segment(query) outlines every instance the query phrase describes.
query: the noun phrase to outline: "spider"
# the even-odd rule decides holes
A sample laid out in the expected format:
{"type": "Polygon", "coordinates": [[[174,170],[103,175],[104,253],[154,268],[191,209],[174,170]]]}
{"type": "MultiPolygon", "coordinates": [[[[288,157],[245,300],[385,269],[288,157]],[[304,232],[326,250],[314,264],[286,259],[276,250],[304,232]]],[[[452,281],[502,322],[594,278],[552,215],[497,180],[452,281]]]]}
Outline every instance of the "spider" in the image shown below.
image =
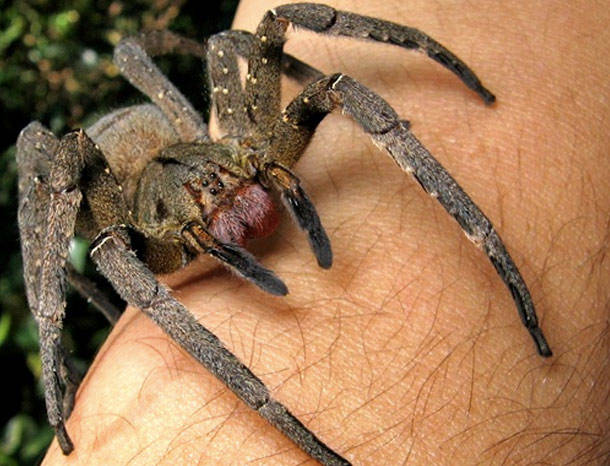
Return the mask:
{"type": "Polygon", "coordinates": [[[61,345],[65,281],[69,281],[115,321],[118,315],[96,289],[67,263],[69,244],[75,233],[91,240],[90,257],[124,300],[143,311],[192,356],[229,387],[242,400],[314,458],[325,464],[350,464],[303,425],[286,407],[272,398],[267,387],[157,281],[153,274],[174,272],[201,254],[209,255],[271,295],[287,295],[287,286],[244,249],[248,240],[270,235],[280,222],[272,197],[276,193],[306,236],[319,265],[329,269],[333,258],[329,240],[313,205],[291,168],[299,160],[321,120],[337,107],[355,120],[361,128],[455,218],[469,239],[483,249],[512,294],[520,316],[542,357],[553,355],[538,323],[528,288],[491,223],[457,183],[412,134],[407,123],[380,97],[345,74],[326,75],[282,51],[289,24],[324,34],[383,42],[421,51],[454,73],[489,105],[496,100],[467,65],[446,48],[421,31],[387,21],[336,10],[328,6],[308,3],[279,6],[266,12],[255,34],[236,30],[221,32],[200,43],[166,31],[152,31],[122,40],[115,49],[114,60],[122,75],[153,102],[122,108],[105,115],[87,129],[70,132],[59,139],[37,121],[23,129],[16,144],[19,173],[19,222],[28,302],[39,326],[43,381],[48,416],[64,455],[75,448],[65,428],[79,381],[61,345]],[[191,54],[206,60],[213,106],[224,136],[212,142],[202,117],[152,62],[152,57],[169,53],[191,54]],[[282,73],[306,86],[284,110],[280,110],[280,80],[282,73]],[[238,67],[238,57],[247,59],[248,67],[244,85],[238,67]]]}

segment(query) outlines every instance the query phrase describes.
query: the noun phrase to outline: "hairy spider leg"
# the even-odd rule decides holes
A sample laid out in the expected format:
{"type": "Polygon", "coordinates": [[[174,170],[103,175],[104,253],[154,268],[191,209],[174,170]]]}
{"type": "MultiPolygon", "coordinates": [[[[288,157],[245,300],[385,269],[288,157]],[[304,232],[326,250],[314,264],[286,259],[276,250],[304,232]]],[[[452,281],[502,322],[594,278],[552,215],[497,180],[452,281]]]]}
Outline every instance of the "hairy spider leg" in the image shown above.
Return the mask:
{"type": "Polygon", "coordinates": [[[470,68],[454,54],[435,40],[420,30],[388,21],[338,10],[326,5],[303,3],[297,4],[282,5],[270,11],[280,21],[290,21],[294,26],[301,27],[319,33],[337,36],[343,36],[386,43],[399,46],[408,49],[415,49],[423,52],[458,76],[464,83],[468,87],[477,93],[488,104],[495,102],[495,96],[483,86],[480,80],[470,68]]]}
{"type": "Polygon", "coordinates": [[[48,212],[49,194],[46,184],[52,160],[57,151],[58,140],[51,132],[38,122],[32,122],[22,130],[18,138],[16,155],[19,178],[18,183],[19,197],[18,218],[20,231],[22,255],[26,293],[30,308],[34,315],[39,315],[40,271],[46,231],[46,221],[48,212]]]}
{"type": "Polygon", "coordinates": [[[19,171],[20,204],[18,214],[24,264],[24,271],[29,305],[38,324],[39,332],[43,385],[48,418],[55,431],[63,452],[68,453],[73,450],[73,445],[65,429],[65,420],[71,411],[78,382],[78,378],[66,361],[65,354],[61,346],[61,333],[65,310],[64,291],[66,278],[64,269],[82,195],[77,186],[85,157],[77,140],[79,136],[74,133],[67,134],[58,142],[51,132],[38,123],[33,122],[21,132],[17,144],[17,156],[19,171]],[[60,389],[63,384],[65,393],[60,389]]]}
{"type": "Polygon", "coordinates": [[[113,285],[122,297],[131,304],[139,308],[200,363],[225,384],[243,401],[314,458],[327,465],[345,465],[350,463],[334,452],[320,440],[280,403],[273,399],[264,383],[228,350],[216,336],[199,323],[189,311],[171,296],[169,292],[137,258],[129,246],[129,240],[124,230],[116,229],[107,231],[98,241],[91,253],[92,258],[102,273],[113,285]]]}
{"type": "MultiPolygon", "coordinates": [[[[124,77],[160,108],[169,120],[182,141],[209,140],[207,128],[200,115],[182,93],[168,80],[154,63],[152,58],[164,54],[175,53],[195,56],[204,59],[208,56],[208,45],[205,41],[201,43],[166,30],[147,32],[121,40],[114,52],[114,61],[124,77]]],[[[232,63],[236,54],[245,57],[249,56],[254,41],[251,33],[244,31],[228,31],[212,37],[211,40],[223,43],[222,51],[227,54],[225,60],[217,55],[212,64],[207,66],[211,69],[219,69],[222,74],[226,67],[227,82],[232,86],[225,86],[220,89],[227,89],[227,96],[239,97],[237,85],[239,73],[235,72],[236,68],[232,63]],[[229,66],[221,65],[225,61],[229,66]]],[[[301,83],[306,84],[322,76],[321,72],[292,56],[284,53],[281,58],[283,72],[289,77],[301,83]]],[[[238,106],[232,103],[226,107],[236,110],[238,106]]],[[[236,117],[242,110],[235,112],[236,117]]],[[[240,109],[246,107],[241,104],[240,109]]]]}
{"type": "MultiPolygon", "coordinates": [[[[323,73],[312,66],[287,53],[283,53],[281,60],[281,70],[286,76],[303,85],[308,84],[324,76],[323,73]]],[[[231,40],[231,44],[235,49],[235,53],[242,57],[247,58],[251,56],[253,48],[258,40],[256,36],[249,31],[239,30],[231,30],[220,33],[223,37],[231,40]]]]}
{"type": "Polygon", "coordinates": [[[237,57],[238,55],[235,49],[235,40],[229,34],[220,33],[212,36],[208,39],[207,64],[207,70],[210,81],[211,97],[221,130],[228,136],[245,136],[251,133],[251,121],[248,115],[244,93],[240,79],[237,57]]]}
{"type": "Polygon", "coordinates": [[[268,137],[272,126],[280,109],[281,91],[280,87],[281,67],[283,53],[284,35],[289,22],[278,20],[269,10],[258,25],[255,35],[255,39],[251,44],[245,85],[246,91],[247,110],[250,118],[255,124],[257,132],[261,137],[268,137]]]}
{"type": "MultiPolygon", "coordinates": [[[[514,300],[523,323],[531,334],[540,355],[549,357],[552,353],[540,328],[528,288],[490,221],[474,203],[453,178],[408,129],[407,125],[401,121],[396,113],[382,98],[353,79],[343,74],[334,74],[311,84],[290,103],[277,123],[274,131],[283,136],[274,140],[292,139],[306,142],[307,136],[311,137],[317,125],[326,114],[339,107],[356,121],[378,146],[385,149],[399,166],[406,172],[412,174],[426,192],[437,199],[450,215],[455,218],[468,238],[483,249],[510,291],[514,300]]],[[[270,158],[285,158],[283,145],[270,146],[270,158]]],[[[284,161],[290,164],[298,161],[298,152],[295,159],[284,161]]]]}
{"type": "Polygon", "coordinates": [[[114,61],[123,76],[161,109],[173,126],[182,141],[209,140],[208,129],[201,116],[186,98],[169,80],[154,63],[151,57],[171,53],[187,54],[205,58],[206,49],[205,45],[178,35],[166,30],[153,31],[123,39],[116,47],[114,53],[114,61]]]}
{"type": "MultiPolygon", "coordinates": [[[[48,231],[47,225],[51,192],[48,184],[50,168],[59,145],[57,138],[47,129],[38,122],[33,122],[22,131],[17,142],[17,158],[19,173],[19,197],[21,201],[18,210],[19,223],[27,298],[32,312],[38,323],[43,322],[39,328],[41,345],[45,345],[46,360],[51,359],[53,368],[59,367],[59,381],[64,387],[63,399],[54,397],[59,393],[58,380],[51,375],[47,363],[46,370],[45,387],[52,387],[49,393],[53,395],[47,402],[52,406],[50,412],[54,413],[59,440],[64,451],[70,451],[71,444],[63,429],[60,413],[64,419],[68,419],[74,404],[75,396],[81,377],[63,348],[54,328],[49,326],[40,305],[41,282],[41,274],[48,231]]],[[[121,313],[91,281],[76,271],[70,263],[66,263],[67,280],[82,296],[91,301],[94,306],[114,324],[121,313]]],[[[60,317],[55,323],[55,327],[61,328],[62,311],[57,311],[60,317]]],[[[61,284],[63,280],[61,268],[55,268],[61,284]]],[[[63,290],[55,290],[63,295],[63,290]]]]}

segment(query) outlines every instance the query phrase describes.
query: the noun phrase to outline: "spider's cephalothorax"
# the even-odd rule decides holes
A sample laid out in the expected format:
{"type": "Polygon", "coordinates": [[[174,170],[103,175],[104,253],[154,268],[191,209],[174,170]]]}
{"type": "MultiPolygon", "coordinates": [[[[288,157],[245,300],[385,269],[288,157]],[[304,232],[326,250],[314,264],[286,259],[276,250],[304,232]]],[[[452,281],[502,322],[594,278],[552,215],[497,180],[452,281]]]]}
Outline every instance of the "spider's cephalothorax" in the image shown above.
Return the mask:
{"type": "Polygon", "coordinates": [[[256,173],[252,167],[242,167],[240,163],[244,159],[238,146],[209,143],[181,143],[166,148],[146,166],[140,177],[133,204],[133,222],[146,238],[142,253],[147,264],[156,272],[170,272],[185,265],[193,253],[206,252],[206,248],[216,241],[220,244],[244,246],[247,240],[267,236],[278,226],[279,218],[269,192],[253,177],[256,173]]]}
{"type": "Polygon", "coordinates": [[[65,455],[74,449],[63,423],[70,414],[78,381],[61,347],[61,330],[64,314],[63,283],[66,278],[114,321],[118,315],[92,284],[73,270],[66,261],[70,241],[76,231],[92,241],[90,255],[98,268],[127,302],[140,308],[189,353],[227,385],[241,399],[313,457],[325,464],[349,463],[322,442],[269,393],[265,385],[158,283],[152,272],[168,272],[180,268],[197,254],[208,254],[268,292],[281,296],[288,291],[284,283],[243,249],[248,239],[268,235],[279,222],[271,194],[276,192],[308,238],[319,265],[328,269],[332,262],[331,246],[315,209],[290,169],[300,157],[321,120],[337,107],[353,118],[361,128],[453,216],[470,239],[484,250],[512,294],[520,316],[542,356],[552,355],[538,323],[528,288],[491,223],[457,183],[409,131],[409,127],[382,98],[343,73],[326,76],[283,51],[284,35],[289,24],[326,34],[378,41],[422,51],[458,76],[488,104],[496,100],[465,63],[433,39],[416,29],[315,4],[283,5],[266,13],[254,35],[240,30],[221,32],[202,44],[161,30],[122,40],[115,50],[115,62],[124,76],[153,102],[110,112],[85,131],[72,132],[59,139],[37,122],[31,123],[22,131],[17,144],[19,175],[19,223],[28,300],[39,327],[43,378],[48,416],[65,455]],[[201,116],[152,62],[151,56],[173,52],[197,55],[206,60],[214,109],[225,137],[213,143],[201,116]],[[307,86],[284,110],[280,110],[280,79],[282,72],[307,86]],[[240,55],[249,61],[245,82],[241,83],[237,60],[240,55]]]}

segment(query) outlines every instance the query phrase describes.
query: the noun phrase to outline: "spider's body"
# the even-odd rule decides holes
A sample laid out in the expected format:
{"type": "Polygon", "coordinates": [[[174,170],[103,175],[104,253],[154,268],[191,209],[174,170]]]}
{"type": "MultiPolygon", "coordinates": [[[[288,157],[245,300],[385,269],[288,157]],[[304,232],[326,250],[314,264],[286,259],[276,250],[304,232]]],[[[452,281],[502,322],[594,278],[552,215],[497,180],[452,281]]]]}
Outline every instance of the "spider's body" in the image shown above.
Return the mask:
{"type": "Polygon", "coordinates": [[[247,240],[266,236],[273,232],[279,223],[279,217],[269,192],[251,176],[239,173],[226,167],[239,163],[227,153],[228,159],[208,158],[210,153],[225,155],[228,146],[203,144],[173,146],[163,152],[161,157],[151,162],[143,173],[136,196],[135,217],[142,230],[161,240],[177,236],[184,225],[193,222],[202,222],[214,237],[222,242],[244,246],[247,240]],[[159,227],[163,232],[157,234],[159,227]]]}
{"type": "Polygon", "coordinates": [[[245,246],[247,240],[266,236],[272,233],[279,223],[279,217],[270,193],[255,179],[255,171],[242,169],[240,152],[230,145],[205,143],[186,143],[170,146],[165,149],[144,168],[133,201],[133,220],[135,228],[145,235],[146,251],[160,247],[170,257],[181,252],[182,260],[168,268],[169,263],[159,257],[144,259],[151,270],[167,273],[185,265],[189,258],[189,245],[184,243],[181,233],[186,225],[198,223],[205,227],[213,236],[223,243],[245,246]],[[155,246],[159,242],[163,244],[155,246]]]}
{"type": "MultiPolygon", "coordinates": [[[[221,380],[247,404],[315,458],[326,464],[344,464],[348,462],[323,443],[281,404],[272,398],[266,386],[157,282],[152,272],[172,272],[199,254],[208,254],[269,293],[282,296],[288,292],[284,283],[243,249],[248,239],[269,235],[279,223],[272,193],[279,194],[287,210],[306,233],[319,265],[327,269],[332,263],[331,245],[313,205],[290,169],[301,156],[321,120],[337,107],[355,120],[361,128],[454,217],[469,238],[483,249],[514,297],[519,313],[542,356],[552,355],[540,328],[527,287],[490,221],[447,172],[409,131],[409,126],[382,98],[344,74],[325,75],[283,52],[284,35],[289,23],[322,33],[375,40],[421,51],[453,72],[488,104],[495,99],[463,61],[421,31],[381,20],[338,11],[324,5],[302,4],[281,6],[266,13],[255,34],[239,31],[221,32],[202,44],[162,30],[123,40],[115,51],[115,61],[123,75],[153,101],[111,112],[85,131],[72,132],[59,139],[36,121],[23,130],[18,140],[19,190],[19,218],[28,301],[39,325],[43,374],[48,415],[64,454],[74,449],[63,422],[69,415],[78,383],[60,345],[64,307],[62,291],[66,273],[77,289],[96,294],[66,263],[69,242],[76,231],[92,241],[90,257],[123,298],[146,313],[180,345],[221,380]],[[172,52],[193,54],[206,59],[213,104],[223,137],[213,142],[200,115],[156,67],[150,57],[172,52]],[[283,72],[307,86],[284,110],[280,110],[280,77],[283,72]],[[237,56],[248,58],[248,70],[244,84],[239,77],[237,56]]],[[[103,308],[103,300],[92,297],[103,308]]]]}

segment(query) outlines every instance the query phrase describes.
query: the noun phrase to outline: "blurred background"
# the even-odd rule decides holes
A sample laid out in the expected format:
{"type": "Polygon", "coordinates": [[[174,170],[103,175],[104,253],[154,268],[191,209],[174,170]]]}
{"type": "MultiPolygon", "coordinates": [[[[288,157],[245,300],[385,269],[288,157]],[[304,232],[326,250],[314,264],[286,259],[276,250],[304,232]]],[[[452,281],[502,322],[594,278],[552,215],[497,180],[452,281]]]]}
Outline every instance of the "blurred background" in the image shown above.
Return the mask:
{"type": "MultiPolygon", "coordinates": [[[[121,77],[112,62],[112,50],[121,38],[142,30],[168,28],[196,39],[201,39],[215,32],[229,28],[237,5],[237,0],[206,1],[206,13],[201,13],[203,3],[196,1],[146,0],[134,1],[84,0],[66,1],[24,0],[0,1],[0,215],[4,226],[0,232],[0,377],[4,380],[0,408],[0,465],[26,465],[39,463],[54,433],[47,423],[40,377],[41,369],[36,325],[28,310],[24,292],[16,216],[17,206],[15,142],[21,129],[33,120],[38,120],[59,135],[72,129],[87,126],[98,117],[116,108],[144,101],[143,97],[121,77]]],[[[108,322],[75,293],[69,292],[64,343],[83,375],[109,330],[108,322]]],[[[203,114],[207,114],[206,80],[201,61],[187,57],[169,56],[156,60],[163,70],[203,114]]],[[[93,279],[97,276],[87,260],[87,245],[79,243],[72,253],[75,265],[93,279]]]]}

